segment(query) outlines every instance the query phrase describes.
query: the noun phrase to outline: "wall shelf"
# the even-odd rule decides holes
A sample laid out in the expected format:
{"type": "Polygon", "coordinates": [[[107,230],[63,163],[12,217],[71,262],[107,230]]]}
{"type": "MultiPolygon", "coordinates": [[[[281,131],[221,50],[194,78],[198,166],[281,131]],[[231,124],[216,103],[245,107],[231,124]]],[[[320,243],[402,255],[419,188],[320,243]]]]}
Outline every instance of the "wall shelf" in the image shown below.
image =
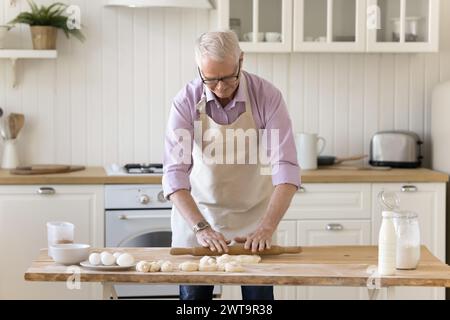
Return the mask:
{"type": "Polygon", "coordinates": [[[12,84],[13,88],[17,87],[18,83],[17,82],[17,75],[16,73],[18,60],[23,59],[57,59],[57,50],[42,50],[10,49],[0,49],[0,59],[9,59],[11,63],[12,71],[12,84]]]}

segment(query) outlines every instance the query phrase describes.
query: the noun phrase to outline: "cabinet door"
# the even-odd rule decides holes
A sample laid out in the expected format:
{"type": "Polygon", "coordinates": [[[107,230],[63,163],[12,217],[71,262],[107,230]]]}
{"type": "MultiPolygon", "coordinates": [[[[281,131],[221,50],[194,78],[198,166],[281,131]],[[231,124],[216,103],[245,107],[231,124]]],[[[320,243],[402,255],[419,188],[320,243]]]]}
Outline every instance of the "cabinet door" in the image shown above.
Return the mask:
{"type": "Polygon", "coordinates": [[[367,183],[366,184],[340,183],[326,183],[324,184],[314,183],[302,185],[298,192],[294,196],[288,211],[283,219],[296,220],[300,220],[309,219],[313,220],[324,219],[370,219],[371,215],[371,204],[370,200],[371,194],[371,185],[367,183]]]}
{"type": "MultiPolygon", "coordinates": [[[[297,225],[297,244],[305,246],[317,246],[328,245],[332,246],[339,245],[370,245],[370,237],[371,223],[369,220],[363,221],[328,220],[330,221],[299,221],[297,225]]],[[[343,287],[306,286],[297,288],[297,298],[300,300],[317,299],[326,300],[330,299],[335,300],[347,300],[368,299],[367,289],[363,288],[343,287]]]]}
{"type": "Polygon", "coordinates": [[[369,52],[437,52],[439,48],[438,44],[439,40],[439,10],[440,0],[368,0],[367,21],[368,36],[367,46],[369,52]]]}
{"type": "Polygon", "coordinates": [[[78,299],[101,298],[100,284],[81,284],[81,290],[69,290],[64,282],[34,282],[24,281],[24,274],[27,268],[31,265],[31,261],[37,257],[40,249],[47,247],[47,240],[46,221],[67,221],[75,224],[75,242],[86,243],[95,246],[103,246],[103,186],[53,186],[54,194],[39,194],[40,186],[2,186],[0,190],[0,233],[2,237],[0,248],[2,255],[9,258],[0,267],[0,299],[78,299]]]}
{"type": "MultiPolygon", "coordinates": [[[[421,183],[415,183],[411,184],[373,184],[372,190],[373,205],[372,244],[376,245],[378,242],[378,235],[381,223],[381,208],[377,200],[378,193],[383,190],[396,192],[400,200],[400,209],[413,211],[418,214],[421,237],[421,243],[427,246],[429,250],[441,260],[445,262],[445,195],[446,189],[445,184],[421,183]]],[[[398,288],[396,291],[396,298],[401,299],[439,299],[444,298],[444,289],[422,288],[398,288]]]]}
{"type": "Polygon", "coordinates": [[[240,40],[241,49],[246,52],[290,52],[292,48],[292,0],[217,0],[217,11],[219,24],[219,28],[224,29],[231,29],[236,32],[240,40]]]}
{"type": "MultiPolygon", "coordinates": [[[[277,244],[283,246],[296,246],[296,238],[297,228],[296,221],[281,221],[278,227],[277,232],[277,244]]],[[[275,300],[296,300],[296,287],[292,286],[277,286],[274,288],[275,300]]]]}
{"type": "Polygon", "coordinates": [[[294,51],[333,52],[364,52],[366,48],[365,36],[366,38],[365,18],[366,0],[299,0],[294,2],[294,51]]]}

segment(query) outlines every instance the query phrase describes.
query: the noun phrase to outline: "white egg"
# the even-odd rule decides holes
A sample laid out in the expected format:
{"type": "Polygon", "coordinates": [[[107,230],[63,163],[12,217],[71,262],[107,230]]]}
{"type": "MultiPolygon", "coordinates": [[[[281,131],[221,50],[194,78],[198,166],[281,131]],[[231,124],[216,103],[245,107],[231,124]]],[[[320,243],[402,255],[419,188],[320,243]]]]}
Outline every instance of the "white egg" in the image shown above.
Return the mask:
{"type": "Polygon", "coordinates": [[[115,252],[113,255],[117,261],[118,258],[120,258],[118,257],[124,253],[119,252],[115,252]]]}
{"type": "Polygon", "coordinates": [[[99,253],[91,253],[89,256],[89,263],[92,265],[99,265],[101,262],[101,257],[99,253]]]}
{"type": "Polygon", "coordinates": [[[133,256],[132,255],[127,253],[122,253],[117,260],[117,264],[120,266],[129,266],[133,265],[135,260],[133,256]]]}
{"type": "Polygon", "coordinates": [[[111,253],[107,252],[102,252],[101,255],[101,261],[103,265],[108,266],[115,264],[115,259],[114,257],[111,253]]]}

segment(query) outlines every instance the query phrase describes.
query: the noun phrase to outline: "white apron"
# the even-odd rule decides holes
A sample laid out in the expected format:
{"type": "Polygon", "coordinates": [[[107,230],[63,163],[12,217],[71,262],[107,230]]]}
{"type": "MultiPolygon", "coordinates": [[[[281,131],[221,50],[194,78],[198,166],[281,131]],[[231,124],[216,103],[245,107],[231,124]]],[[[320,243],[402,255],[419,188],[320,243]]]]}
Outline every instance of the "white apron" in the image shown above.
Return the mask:
{"type": "MultiPolygon", "coordinates": [[[[222,233],[227,240],[233,240],[236,236],[243,237],[256,230],[257,225],[266,212],[271,195],[274,189],[270,175],[261,175],[262,166],[258,156],[257,164],[225,164],[211,164],[205,163],[202,157],[203,151],[212,141],[203,142],[203,150],[201,141],[193,141],[193,167],[190,176],[191,194],[204,217],[214,230],[222,233]]],[[[239,116],[235,122],[229,125],[219,125],[206,114],[206,98],[205,93],[196,107],[200,114],[200,119],[202,127],[202,136],[207,129],[218,130],[222,135],[223,153],[234,151],[226,149],[226,129],[241,129],[245,130],[254,129],[258,133],[252,113],[245,76],[242,76],[241,84],[246,94],[245,112],[239,116]]],[[[193,247],[200,246],[191,226],[186,222],[175,206],[173,206],[171,223],[172,227],[172,247],[193,247]]],[[[242,159],[249,159],[249,148],[236,150],[236,140],[234,144],[237,158],[246,156],[242,159]]]]}

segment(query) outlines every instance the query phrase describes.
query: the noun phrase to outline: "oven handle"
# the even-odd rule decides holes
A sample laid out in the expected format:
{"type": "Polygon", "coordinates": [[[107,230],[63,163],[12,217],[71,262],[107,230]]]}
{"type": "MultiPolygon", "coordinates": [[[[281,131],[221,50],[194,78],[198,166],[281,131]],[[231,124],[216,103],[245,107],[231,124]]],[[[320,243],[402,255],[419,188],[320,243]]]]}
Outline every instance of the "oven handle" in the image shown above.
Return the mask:
{"type": "Polygon", "coordinates": [[[125,214],[118,216],[119,221],[120,220],[139,220],[146,219],[163,218],[170,218],[170,214],[166,215],[159,214],[151,215],[126,215],[125,214]]]}

